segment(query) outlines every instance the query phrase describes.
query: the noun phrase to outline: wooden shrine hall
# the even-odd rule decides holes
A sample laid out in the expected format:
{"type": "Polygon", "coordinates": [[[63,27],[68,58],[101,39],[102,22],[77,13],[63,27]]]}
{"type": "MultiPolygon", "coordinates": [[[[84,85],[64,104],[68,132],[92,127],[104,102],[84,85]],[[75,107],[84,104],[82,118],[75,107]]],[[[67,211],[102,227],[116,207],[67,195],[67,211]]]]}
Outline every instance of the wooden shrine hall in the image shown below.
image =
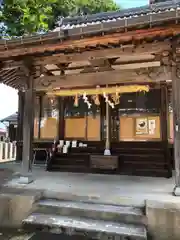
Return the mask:
{"type": "Polygon", "coordinates": [[[19,94],[18,131],[17,135],[18,159],[22,159],[22,176],[29,176],[32,160],[35,161],[34,153],[47,160],[47,171],[103,172],[132,175],[171,177],[173,167],[176,171],[176,187],[180,184],[179,170],[180,160],[180,93],[180,77],[179,62],[180,46],[179,42],[180,28],[179,24],[180,16],[180,1],[168,1],[148,6],[114,12],[63,19],[62,24],[53,31],[46,34],[0,41],[0,82],[17,89],[19,94]],[[174,149],[174,155],[172,158],[172,149],[174,149]]]}

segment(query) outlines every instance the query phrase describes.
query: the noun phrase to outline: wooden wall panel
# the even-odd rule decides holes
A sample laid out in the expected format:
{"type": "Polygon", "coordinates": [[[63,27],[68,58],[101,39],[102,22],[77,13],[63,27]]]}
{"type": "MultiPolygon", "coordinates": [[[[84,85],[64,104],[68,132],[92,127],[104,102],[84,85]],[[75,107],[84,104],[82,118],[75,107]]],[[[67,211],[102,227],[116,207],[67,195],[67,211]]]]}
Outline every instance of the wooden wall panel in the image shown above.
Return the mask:
{"type": "Polygon", "coordinates": [[[65,138],[67,138],[80,139],[85,138],[85,133],[86,121],[85,117],[83,118],[74,118],[70,117],[72,118],[66,118],[65,121],[65,138]]]}
{"type": "Polygon", "coordinates": [[[143,115],[142,118],[148,118],[148,120],[155,119],[156,123],[156,127],[155,131],[153,135],[149,134],[145,134],[139,135],[136,134],[136,118],[139,118],[139,115],[138,117],[134,116],[129,117],[126,116],[120,117],[120,124],[119,137],[120,141],[129,141],[148,140],[156,140],[161,139],[161,134],[160,121],[160,117],[158,116],[153,116],[143,115]]]}
{"type": "Polygon", "coordinates": [[[119,137],[120,140],[129,141],[134,140],[134,122],[133,117],[120,117],[120,122],[119,137]]]}
{"type": "Polygon", "coordinates": [[[43,125],[45,125],[41,127],[41,138],[46,139],[53,139],[57,138],[58,130],[58,120],[56,118],[52,118],[50,117],[46,119],[43,125]]]}
{"type": "Polygon", "coordinates": [[[87,119],[87,140],[92,141],[100,141],[100,116],[96,116],[95,118],[92,116],[88,116],[87,119]]]}

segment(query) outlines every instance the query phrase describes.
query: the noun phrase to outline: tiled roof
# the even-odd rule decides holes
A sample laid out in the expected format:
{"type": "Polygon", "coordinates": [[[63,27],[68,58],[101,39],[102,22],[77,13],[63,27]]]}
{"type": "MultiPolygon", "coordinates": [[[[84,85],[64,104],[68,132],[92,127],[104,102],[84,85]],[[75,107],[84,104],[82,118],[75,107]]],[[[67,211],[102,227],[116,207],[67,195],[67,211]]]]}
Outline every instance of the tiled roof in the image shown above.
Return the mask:
{"type": "Polygon", "coordinates": [[[5,118],[0,120],[0,122],[17,122],[18,115],[17,112],[5,118]]]}
{"type": "Polygon", "coordinates": [[[52,54],[82,52],[90,48],[94,49],[101,45],[106,47],[115,45],[119,46],[128,43],[142,40],[146,41],[153,40],[163,41],[180,35],[180,29],[179,25],[180,15],[180,0],[174,0],[145,6],[141,7],[118,11],[95,14],[91,15],[67,18],[62,19],[56,29],[46,34],[35,35],[18,38],[14,38],[10,40],[0,40],[0,60],[3,61],[21,56],[29,55],[30,56],[42,56],[42,54],[48,56],[52,54]]]}
{"type": "Polygon", "coordinates": [[[79,28],[84,27],[82,28],[88,27],[93,25],[97,25],[102,23],[107,27],[111,24],[113,28],[114,26],[119,27],[125,26],[131,23],[138,24],[149,19],[152,23],[155,21],[159,20],[159,21],[165,17],[170,19],[175,17],[174,13],[178,10],[180,10],[180,1],[178,0],[176,2],[176,4],[174,1],[170,1],[158,3],[141,7],[133,8],[111,12],[100,13],[91,15],[65,18],[59,21],[59,27],[58,27],[53,31],[58,31],[61,29],[70,29],[79,28]],[[158,15],[158,20],[157,18],[158,15]]]}
{"type": "Polygon", "coordinates": [[[170,22],[174,19],[174,22],[180,18],[180,0],[170,1],[149,5],[141,7],[122,10],[111,12],[100,13],[91,15],[65,18],[59,21],[59,26],[52,31],[46,34],[42,34],[18,38],[14,38],[10,40],[0,40],[0,49],[10,49],[11,47],[15,48],[20,45],[26,45],[34,44],[39,42],[42,43],[54,40],[60,40],[58,39],[66,40],[66,37],[70,38],[83,36],[90,35],[90,34],[97,35],[100,33],[112,32],[116,32],[120,29],[144,28],[145,26],[149,27],[160,25],[165,22],[170,22]]]}

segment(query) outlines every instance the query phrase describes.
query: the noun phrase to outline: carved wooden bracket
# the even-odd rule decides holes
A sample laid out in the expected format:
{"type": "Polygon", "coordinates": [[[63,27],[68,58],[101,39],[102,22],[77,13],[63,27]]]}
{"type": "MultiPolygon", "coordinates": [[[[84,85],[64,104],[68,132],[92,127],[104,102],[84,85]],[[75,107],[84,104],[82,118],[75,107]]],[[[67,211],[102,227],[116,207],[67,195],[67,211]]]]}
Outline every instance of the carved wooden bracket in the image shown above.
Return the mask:
{"type": "Polygon", "coordinates": [[[39,78],[39,80],[37,84],[39,86],[41,86],[47,88],[51,86],[52,84],[53,83],[57,81],[53,80],[50,80],[50,79],[46,81],[44,81],[44,78],[39,78]]]}
{"type": "Polygon", "coordinates": [[[135,72],[138,76],[143,75],[147,76],[149,79],[149,80],[153,81],[157,81],[156,80],[160,75],[164,74],[166,70],[164,69],[167,67],[162,66],[160,67],[152,67],[141,69],[136,69],[135,72]]]}

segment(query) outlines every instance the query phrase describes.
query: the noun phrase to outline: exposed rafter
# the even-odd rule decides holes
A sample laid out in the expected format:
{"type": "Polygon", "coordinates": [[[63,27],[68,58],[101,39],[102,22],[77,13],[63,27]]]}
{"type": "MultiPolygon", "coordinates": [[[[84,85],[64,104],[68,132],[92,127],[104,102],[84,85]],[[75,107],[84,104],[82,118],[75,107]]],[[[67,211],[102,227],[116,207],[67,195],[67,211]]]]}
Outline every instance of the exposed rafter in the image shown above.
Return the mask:
{"type": "Polygon", "coordinates": [[[53,55],[49,57],[38,57],[34,59],[34,65],[38,65],[57,64],[66,64],[74,62],[86,61],[90,60],[91,61],[94,59],[113,59],[120,58],[124,59],[125,55],[127,58],[127,56],[132,57],[138,54],[140,58],[142,54],[143,56],[148,55],[155,54],[157,55],[163,52],[170,51],[171,47],[170,42],[160,42],[162,43],[155,42],[157,43],[152,43],[142,44],[136,47],[135,45],[129,45],[123,46],[123,45],[119,48],[114,48],[99,50],[86,51],[81,53],[65,54],[59,54],[53,55]]]}

